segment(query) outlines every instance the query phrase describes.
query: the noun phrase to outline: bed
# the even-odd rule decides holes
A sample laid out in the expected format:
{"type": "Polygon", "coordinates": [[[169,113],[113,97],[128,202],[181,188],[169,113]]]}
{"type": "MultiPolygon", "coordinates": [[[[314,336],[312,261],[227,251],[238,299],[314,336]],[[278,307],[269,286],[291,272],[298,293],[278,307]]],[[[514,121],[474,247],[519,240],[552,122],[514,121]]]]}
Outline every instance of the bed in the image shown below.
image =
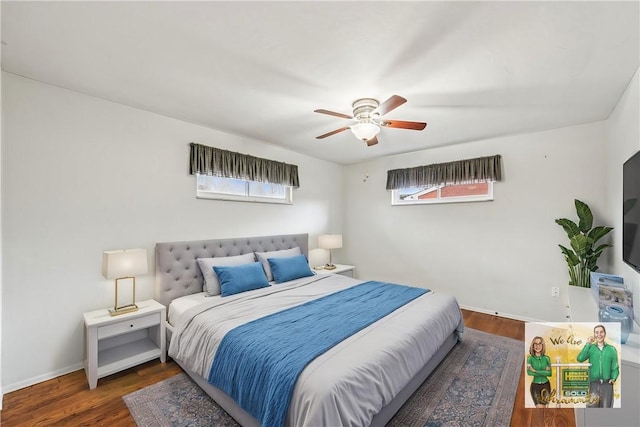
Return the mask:
{"type": "MultiPolygon", "coordinates": [[[[385,425],[461,338],[463,327],[462,316],[455,298],[434,291],[420,294],[382,318],[357,331],[310,361],[297,377],[285,417],[287,426],[317,425],[385,425]]],[[[292,250],[308,256],[308,234],[285,235],[175,242],[156,243],[156,299],[168,308],[167,330],[170,355],[193,380],[242,426],[260,426],[261,422],[241,407],[225,392],[207,381],[214,369],[211,360],[221,345],[220,340],[230,331],[254,320],[267,318],[273,313],[339,294],[372,286],[388,286],[377,282],[367,282],[339,275],[314,275],[227,296],[213,296],[203,291],[207,286],[198,262],[213,258],[224,265],[223,261],[259,253],[287,253],[292,250]]]]}

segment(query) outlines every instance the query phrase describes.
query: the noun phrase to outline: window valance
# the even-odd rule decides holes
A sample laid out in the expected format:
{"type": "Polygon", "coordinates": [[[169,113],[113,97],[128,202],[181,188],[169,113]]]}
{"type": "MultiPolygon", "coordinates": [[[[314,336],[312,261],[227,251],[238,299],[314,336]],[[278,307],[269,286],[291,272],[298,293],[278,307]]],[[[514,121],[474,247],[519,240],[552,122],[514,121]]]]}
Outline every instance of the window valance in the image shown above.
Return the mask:
{"type": "Polygon", "coordinates": [[[386,190],[393,190],[402,188],[426,186],[431,185],[451,184],[483,180],[496,181],[502,181],[502,168],[500,155],[494,155],[495,156],[482,157],[451,162],[427,165],[410,168],[389,170],[387,173],[387,179],[386,190]]]}
{"type": "Polygon", "coordinates": [[[298,166],[239,153],[194,143],[190,143],[190,174],[200,174],[216,176],[285,185],[297,188],[299,187],[298,166]]]}

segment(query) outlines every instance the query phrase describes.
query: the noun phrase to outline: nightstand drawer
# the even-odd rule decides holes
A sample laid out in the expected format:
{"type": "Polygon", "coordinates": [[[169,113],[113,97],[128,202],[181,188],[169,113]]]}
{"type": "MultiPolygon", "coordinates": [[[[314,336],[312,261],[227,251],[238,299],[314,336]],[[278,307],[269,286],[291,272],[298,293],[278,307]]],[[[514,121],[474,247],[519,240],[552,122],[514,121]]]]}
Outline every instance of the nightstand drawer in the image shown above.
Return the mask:
{"type": "Polygon", "coordinates": [[[161,322],[159,312],[142,317],[128,319],[115,323],[99,327],[98,328],[98,339],[101,339],[149,327],[159,325],[161,322]]]}

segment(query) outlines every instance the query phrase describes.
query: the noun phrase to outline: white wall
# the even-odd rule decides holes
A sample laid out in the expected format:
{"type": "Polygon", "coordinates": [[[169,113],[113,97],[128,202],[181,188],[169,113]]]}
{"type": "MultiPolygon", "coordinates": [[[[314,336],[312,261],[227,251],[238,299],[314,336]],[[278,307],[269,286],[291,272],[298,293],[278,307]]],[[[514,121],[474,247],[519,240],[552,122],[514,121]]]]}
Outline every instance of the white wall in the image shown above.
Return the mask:
{"type": "Polygon", "coordinates": [[[632,291],[636,300],[634,307],[634,318],[640,322],[640,275],[626,264],[622,260],[622,165],[628,158],[640,149],[640,99],[639,76],[640,71],[637,71],[606,124],[608,146],[607,151],[608,174],[607,189],[607,220],[614,227],[613,236],[614,249],[607,254],[611,260],[611,273],[624,276],[627,285],[632,291]]]}
{"type": "Polygon", "coordinates": [[[492,139],[422,151],[350,166],[347,171],[347,193],[343,261],[356,264],[359,278],[385,280],[422,286],[455,295],[463,306],[521,319],[565,320],[568,277],[565,261],[557,245],[569,243],[566,234],[553,220],[560,217],[575,218],[574,197],[590,204],[598,224],[608,210],[606,199],[606,143],[604,122],[540,132],[492,139]],[[487,202],[401,206],[390,206],[390,193],[385,190],[387,170],[484,156],[502,154],[504,178],[494,186],[495,201],[487,202]],[[561,298],[551,298],[552,286],[561,287],[561,298]]]}
{"type": "MultiPolygon", "coordinates": [[[[310,232],[310,248],[316,247],[317,235],[341,229],[343,167],[266,144],[226,134],[202,127],[3,73],[2,84],[3,106],[2,205],[3,209],[2,240],[3,244],[2,381],[6,392],[80,368],[83,357],[82,312],[112,306],[114,296],[114,283],[101,277],[101,258],[103,250],[138,247],[147,248],[152,272],[154,242],[159,241],[184,240],[301,232],[310,232]],[[294,206],[201,200],[195,199],[195,178],[188,174],[189,145],[191,141],[299,165],[301,187],[294,191],[294,206]]],[[[137,279],[138,300],[154,297],[154,277],[150,274],[137,279]]]]}

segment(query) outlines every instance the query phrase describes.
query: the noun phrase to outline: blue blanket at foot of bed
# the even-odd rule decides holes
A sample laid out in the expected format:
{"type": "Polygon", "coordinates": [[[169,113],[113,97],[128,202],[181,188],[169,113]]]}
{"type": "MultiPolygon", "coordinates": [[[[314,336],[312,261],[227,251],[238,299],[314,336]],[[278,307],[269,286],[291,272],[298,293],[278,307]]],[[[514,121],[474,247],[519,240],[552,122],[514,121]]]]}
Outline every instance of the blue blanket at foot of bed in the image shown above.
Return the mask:
{"type": "Polygon", "coordinates": [[[221,341],[213,361],[208,381],[228,394],[246,411],[260,421],[262,426],[277,427],[284,425],[293,389],[300,373],[314,359],[345,339],[427,292],[427,289],[377,282],[367,282],[309,302],[253,321],[233,329],[221,341]]]}

